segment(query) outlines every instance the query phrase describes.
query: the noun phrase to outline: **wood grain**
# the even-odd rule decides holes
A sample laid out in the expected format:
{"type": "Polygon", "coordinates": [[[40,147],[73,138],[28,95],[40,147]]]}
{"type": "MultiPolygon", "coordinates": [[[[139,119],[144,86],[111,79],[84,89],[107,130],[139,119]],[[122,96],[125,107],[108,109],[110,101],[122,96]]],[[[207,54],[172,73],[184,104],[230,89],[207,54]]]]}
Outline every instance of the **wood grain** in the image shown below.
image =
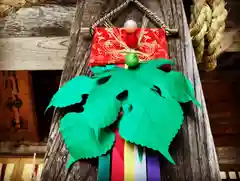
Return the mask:
{"type": "Polygon", "coordinates": [[[18,11],[4,18],[0,18],[0,38],[15,37],[23,37],[42,36],[46,37],[53,36],[68,36],[69,34],[72,19],[73,19],[76,8],[71,6],[49,5],[44,6],[37,6],[22,8],[18,11]]]}
{"type": "Polygon", "coordinates": [[[70,29],[72,19],[73,19],[76,7],[55,5],[46,5],[44,6],[37,6],[22,8],[18,11],[4,18],[0,18],[0,53],[1,57],[0,62],[0,70],[60,70],[63,68],[65,57],[67,52],[70,29]]]}
{"type": "MultiPolygon", "coordinates": [[[[174,141],[171,145],[170,151],[177,164],[173,165],[164,160],[162,162],[161,172],[163,181],[220,181],[219,167],[209,122],[203,94],[196,62],[192,46],[186,18],[181,0],[151,0],[147,1],[140,1],[157,14],[162,17],[168,26],[179,28],[180,34],[180,38],[174,39],[169,39],[169,54],[177,59],[177,64],[176,69],[182,71],[193,81],[197,98],[203,106],[202,110],[193,109],[191,117],[186,117],[182,128],[174,141]]],[[[60,86],[75,75],[84,74],[88,74],[87,62],[89,55],[89,48],[90,42],[84,39],[82,34],[78,31],[85,23],[89,24],[100,17],[102,11],[108,10],[114,7],[119,3],[124,1],[102,0],[87,0],[89,1],[80,0],[77,5],[76,17],[71,30],[70,43],[66,63],[64,67],[60,86]]],[[[42,175],[41,180],[46,181],[50,180],[54,181],[69,180],[91,181],[96,180],[97,175],[96,164],[94,161],[82,161],[75,163],[73,167],[67,171],[65,167],[68,156],[68,154],[61,137],[58,132],[60,115],[56,110],[52,123],[47,149],[47,153],[45,159],[45,166],[42,175]]],[[[138,21],[141,17],[134,7],[129,7],[122,15],[117,18],[115,23],[122,25],[125,19],[132,17],[138,21]]]]}
{"type": "Polygon", "coordinates": [[[68,47],[68,42],[69,36],[63,37],[35,37],[27,38],[29,37],[19,38],[4,38],[0,39],[1,58],[0,61],[0,70],[62,70],[64,65],[68,47]]]}
{"type": "Polygon", "coordinates": [[[236,28],[238,29],[233,29],[233,28],[229,30],[224,33],[224,36],[221,42],[221,46],[224,52],[239,52],[240,50],[240,27],[236,28]]]}
{"type": "Polygon", "coordinates": [[[240,80],[239,65],[238,61],[239,53],[229,53],[229,52],[219,59],[220,63],[229,62],[225,66],[221,66],[217,68],[214,72],[210,73],[205,73],[201,74],[202,83],[205,96],[207,104],[208,112],[210,119],[211,127],[214,138],[215,144],[217,146],[239,146],[240,144],[239,140],[240,132],[240,124],[239,120],[240,118],[239,111],[240,107],[239,103],[240,99],[239,93],[240,87],[240,80]]]}

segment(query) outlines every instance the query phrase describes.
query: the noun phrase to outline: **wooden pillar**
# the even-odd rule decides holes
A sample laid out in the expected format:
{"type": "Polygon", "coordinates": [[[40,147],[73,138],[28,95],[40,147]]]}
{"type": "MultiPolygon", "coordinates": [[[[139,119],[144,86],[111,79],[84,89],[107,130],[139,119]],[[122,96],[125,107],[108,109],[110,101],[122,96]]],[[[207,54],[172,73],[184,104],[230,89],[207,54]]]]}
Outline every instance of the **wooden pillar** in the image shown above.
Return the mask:
{"type": "MultiPolygon", "coordinates": [[[[171,145],[170,151],[177,164],[173,165],[165,161],[162,162],[162,181],[220,181],[219,168],[215,149],[210,127],[205,103],[195,58],[192,46],[185,14],[181,0],[139,0],[145,5],[162,17],[166,24],[170,26],[179,28],[180,32],[180,37],[176,39],[169,39],[169,55],[177,59],[177,69],[182,71],[193,81],[197,98],[203,106],[202,110],[193,109],[191,117],[186,117],[184,124],[177,137],[171,145]]],[[[73,23],[71,31],[70,44],[65,65],[62,76],[61,85],[74,76],[80,74],[88,74],[88,69],[87,64],[89,52],[90,41],[85,40],[83,36],[80,32],[81,28],[88,26],[99,17],[101,12],[109,11],[112,8],[116,7],[116,5],[123,2],[123,0],[79,0],[77,6],[76,17],[73,23]]],[[[50,136],[48,142],[48,146],[44,168],[41,179],[43,181],[55,181],[76,180],[81,181],[85,180],[92,181],[97,180],[96,175],[97,175],[96,166],[97,166],[93,160],[77,162],[68,172],[65,167],[68,156],[67,150],[65,147],[58,130],[60,126],[58,122],[60,117],[57,111],[53,118],[50,136]]],[[[133,6],[116,19],[115,24],[122,25],[127,18],[133,18],[139,22],[142,16],[133,6]]]]}

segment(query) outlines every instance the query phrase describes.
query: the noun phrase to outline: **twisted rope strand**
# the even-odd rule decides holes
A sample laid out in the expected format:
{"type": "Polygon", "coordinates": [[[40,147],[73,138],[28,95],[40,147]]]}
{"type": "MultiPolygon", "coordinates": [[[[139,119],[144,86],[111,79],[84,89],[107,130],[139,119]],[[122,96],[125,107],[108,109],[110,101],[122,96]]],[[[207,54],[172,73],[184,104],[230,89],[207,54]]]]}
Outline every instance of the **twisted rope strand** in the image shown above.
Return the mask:
{"type": "Polygon", "coordinates": [[[210,71],[215,69],[217,65],[217,58],[220,54],[222,52],[221,47],[221,42],[225,28],[225,21],[227,17],[228,12],[227,11],[225,8],[225,4],[224,0],[208,0],[208,4],[211,6],[212,10],[212,21],[207,34],[206,37],[208,44],[206,55],[204,58],[205,69],[206,71],[210,71]]]}
{"type": "Polygon", "coordinates": [[[209,71],[214,70],[217,65],[217,58],[221,52],[221,42],[225,28],[225,21],[228,13],[225,8],[225,4],[224,0],[194,0],[194,4],[191,10],[191,14],[190,31],[196,56],[197,62],[203,65],[204,70],[209,71]]]}
{"type": "Polygon", "coordinates": [[[211,20],[212,13],[210,8],[206,2],[205,0],[199,0],[197,1],[195,0],[195,3],[191,10],[192,10],[191,20],[190,25],[190,34],[192,38],[193,44],[195,51],[196,59],[198,63],[202,63],[203,56],[204,54],[205,40],[205,36],[208,30],[211,20]]]}

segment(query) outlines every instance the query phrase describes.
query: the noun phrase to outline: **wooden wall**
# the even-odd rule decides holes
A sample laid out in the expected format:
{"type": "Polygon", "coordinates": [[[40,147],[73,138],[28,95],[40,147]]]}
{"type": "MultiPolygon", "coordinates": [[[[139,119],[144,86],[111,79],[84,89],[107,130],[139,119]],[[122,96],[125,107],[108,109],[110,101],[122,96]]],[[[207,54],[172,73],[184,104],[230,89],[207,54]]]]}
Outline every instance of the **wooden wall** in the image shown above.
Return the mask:
{"type": "Polygon", "coordinates": [[[226,53],[219,58],[219,66],[216,71],[208,73],[201,73],[202,84],[207,105],[212,130],[216,146],[240,146],[240,141],[237,139],[240,138],[240,113],[239,115],[240,107],[240,70],[240,58],[239,53],[226,53]]]}
{"type": "Polygon", "coordinates": [[[201,72],[201,80],[205,98],[207,105],[208,113],[210,120],[211,128],[213,135],[218,157],[219,162],[220,166],[221,176],[223,180],[240,180],[240,120],[240,70],[240,53],[232,53],[228,52],[223,54],[219,59],[219,67],[215,71],[208,73],[201,72]]]}

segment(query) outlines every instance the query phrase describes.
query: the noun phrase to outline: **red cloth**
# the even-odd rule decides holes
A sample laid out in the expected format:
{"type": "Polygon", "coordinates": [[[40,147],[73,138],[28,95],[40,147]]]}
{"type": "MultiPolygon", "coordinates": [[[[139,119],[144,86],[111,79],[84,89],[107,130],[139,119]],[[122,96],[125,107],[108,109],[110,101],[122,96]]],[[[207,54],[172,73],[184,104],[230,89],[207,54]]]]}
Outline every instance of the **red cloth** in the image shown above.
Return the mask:
{"type": "MultiPolygon", "coordinates": [[[[124,54],[118,53],[113,53],[117,50],[122,50],[124,49],[118,41],[109,33],[109,29],[102,27],[95,28],[91,51],[89,63],[89,66],[99,66],[109,64],[124,64],[125,60],[124,54]]],[[[144,34],[141,42],[141,46],[137,48],[138,50],[148,55],[140,55],[139,58],[143,60],[149,60],[159,58],[169,58],[168,55],[167,47],[166,34],[164,29],[156,28],[144,28],[144,34]]],[[[120,37],[122,41],[126,42],[129,37],[126,31],[122,28],[112,28],[116,35],[120,37]]],[[[136,36],[139,37],[140,32],[141,28],[136,29],[136,36]]]]}
{"type": "Polygon", "coordinates": [[[133,32],[135,33],[126,33],[124,41],[127,45],[128,47],[134,49],[138,49],[138,41],[137,32],[133,32]]]}
{"type": "Polygon", "coordinates": [[[111,181],[124,181],[124,144],[125,142],[123,138],[122,139],[118,131],[119,130],[116,130],[115,135],[116,135],[115,139],[115,143],[113,147],[111,157],[112,155],[111,164],[111,181]]]}

